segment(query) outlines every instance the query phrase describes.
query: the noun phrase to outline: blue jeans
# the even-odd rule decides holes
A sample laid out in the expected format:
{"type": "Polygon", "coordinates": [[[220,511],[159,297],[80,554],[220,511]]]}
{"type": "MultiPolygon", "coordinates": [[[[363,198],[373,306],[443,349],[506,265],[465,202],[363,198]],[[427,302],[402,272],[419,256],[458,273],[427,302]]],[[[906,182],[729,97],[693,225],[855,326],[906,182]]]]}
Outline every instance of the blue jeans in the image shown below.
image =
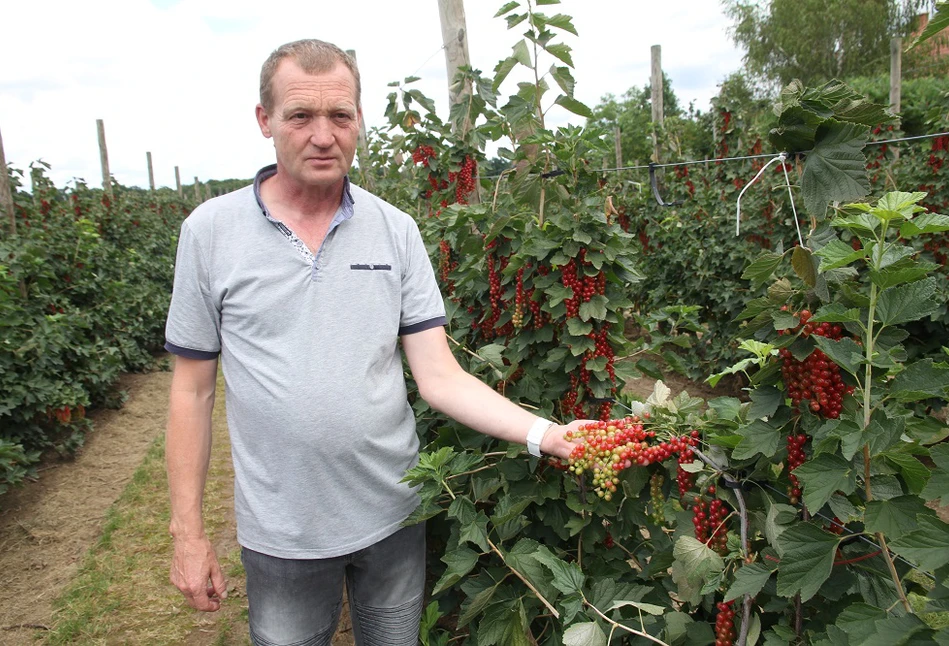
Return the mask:
{"type": "Polygon", "coordinates": [[[245,566],[251,640],[255,646],[329,646],[336,629],[342,605],[342,587],[345,579],[356,646],[416,646],[423,601],[425,572],[425,537],[424,522],[400,530],[382,541],[351,554],[334,558],[301,560],[277,558],[242,548],[242,561],[245,566]]]}

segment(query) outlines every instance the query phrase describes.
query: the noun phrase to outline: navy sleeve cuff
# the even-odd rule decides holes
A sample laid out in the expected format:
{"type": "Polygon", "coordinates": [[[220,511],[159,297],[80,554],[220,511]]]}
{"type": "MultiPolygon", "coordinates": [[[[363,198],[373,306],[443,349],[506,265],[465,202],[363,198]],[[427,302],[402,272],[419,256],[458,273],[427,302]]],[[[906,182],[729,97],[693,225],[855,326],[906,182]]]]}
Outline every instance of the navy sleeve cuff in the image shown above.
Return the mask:
{"type": "Polygon", "coordinates": [[[167,351],[177,356],[181,356],[189,359],[208,360],[218,359],[219,352],[211,352],[186,348],[175,345],[168,341],[167,340],[164,346],[167,351]]]}
{"type": "Polygon", "coordinates": [[[402,336],[413,334],[437,327],[448,325],[446,317],[442,316],[400,328],[398,334],[402,336]]]}

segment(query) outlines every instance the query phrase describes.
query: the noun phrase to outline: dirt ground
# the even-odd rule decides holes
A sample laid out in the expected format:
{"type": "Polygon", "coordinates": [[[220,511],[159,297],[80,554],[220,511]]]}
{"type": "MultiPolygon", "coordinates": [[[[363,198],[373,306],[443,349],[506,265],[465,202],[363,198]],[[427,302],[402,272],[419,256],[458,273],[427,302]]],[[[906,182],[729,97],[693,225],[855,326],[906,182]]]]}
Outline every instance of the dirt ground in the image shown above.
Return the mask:
{"type": "Polygon", "coordinates": [[[156,372],[123,376],[121,387],[131,394],[123,409],[96,412],[92,416],[95,430],[87,436],[84,447],[74,460],[47,462],[42,468],[39,479],[0,497],[0,570],[3,574],[3,584],[0,588],[0,644],[22,644],[30,642],[30,632],[36,626],[48,626],[52,612],[52,602],[75,574],[84,555],[100,534],[107,510],[122,492],[155,438],[163,432],[171,372],[156,372]]]}
{"type": "MultiPolygon", "coordinates": [[[[75,460],[54,459],[42,465],[39,479],[0,497],[0,570],[3,574],[0,589],[0,646],[18,646],[35,643],[35,636],[52,625],[53,603],[76,575],[83,558],[100,537],[108,509],[118,499],[155,440],[164,432],[171,372],[124,375],[119,387],[130,394],[123,409],[93,412],[94,428],[75,460]]],[[[214,505],[227,508],[225,527],[215,530],[215,548],[221,556],[237,548],[233,517],[232,478],[226,443],[217,442],[225,458],[213,458],[208,486],[216,488],[214,505]],[[225,462],[224,468],[215,468],[214,460],[225,462]],[[225,482],[210,483],[212,477],[225,482]]],[[[236,629],[226,642],[222,642],[217,627],[223,613],[200,615],[191,634],[182,642],[192,646],[216,644],[247,644],[246,624],[236,629]]],[[[349,646],[353,644],[348,616],[343,617],[333,646],[349,646]]],[[[243,577],[229,576],[229,595],[244,603],[243,577]]],[[[223,406],[215,409],[215,435],[219,438],[226,433],[223,406]]]]}

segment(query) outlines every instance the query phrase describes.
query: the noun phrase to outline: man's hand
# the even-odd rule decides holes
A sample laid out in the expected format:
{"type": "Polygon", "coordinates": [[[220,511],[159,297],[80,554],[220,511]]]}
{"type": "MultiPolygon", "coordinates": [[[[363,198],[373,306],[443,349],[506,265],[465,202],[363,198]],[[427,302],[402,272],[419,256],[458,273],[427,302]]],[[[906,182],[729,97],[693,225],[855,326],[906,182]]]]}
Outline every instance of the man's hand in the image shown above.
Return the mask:
{"type": "Polygon", "coordinates": [[[567,440],[564,436],[567,431],[577,432],[580,426],[592,422],[592,420],[575,420],[566,425],[561,425],[555,424],[549,428],[542,442],[540,447],[542,455],[548,455],[558,457],[564,459],[568,458],[573,450],[580,442],[579,440],[567,440]]]}
{"type": "Polygon", "coordinates": [[[180,538],[174,540],[174,553],[169,580],[182,592],[190,606],[200,611],[213,612],[219,609],[222,601],[227,596],[226,583],[214,550],[209,540],[205,535],[198,538],[180,538]]]}

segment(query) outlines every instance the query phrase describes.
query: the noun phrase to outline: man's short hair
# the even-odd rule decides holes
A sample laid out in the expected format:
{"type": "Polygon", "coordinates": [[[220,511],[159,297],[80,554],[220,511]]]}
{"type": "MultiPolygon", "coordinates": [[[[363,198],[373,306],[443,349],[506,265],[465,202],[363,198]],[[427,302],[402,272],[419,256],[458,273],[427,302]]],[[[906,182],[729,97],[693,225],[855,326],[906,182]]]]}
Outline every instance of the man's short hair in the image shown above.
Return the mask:
{"type": "Polygon", "coordinates": [[[315,39],[304,39],[285,44],[273,51],[262,66],[260,78],[260,104],[269,115],[273,107],[273,96],[272,79],[281,61],[290,58],[308,74],[316,74],[329,73],[341,62],[352,74],[355,80],[357,108],[361,105],[361,85],[359,73],[355,59],[337,46],[327,42],[315,39]]]}

